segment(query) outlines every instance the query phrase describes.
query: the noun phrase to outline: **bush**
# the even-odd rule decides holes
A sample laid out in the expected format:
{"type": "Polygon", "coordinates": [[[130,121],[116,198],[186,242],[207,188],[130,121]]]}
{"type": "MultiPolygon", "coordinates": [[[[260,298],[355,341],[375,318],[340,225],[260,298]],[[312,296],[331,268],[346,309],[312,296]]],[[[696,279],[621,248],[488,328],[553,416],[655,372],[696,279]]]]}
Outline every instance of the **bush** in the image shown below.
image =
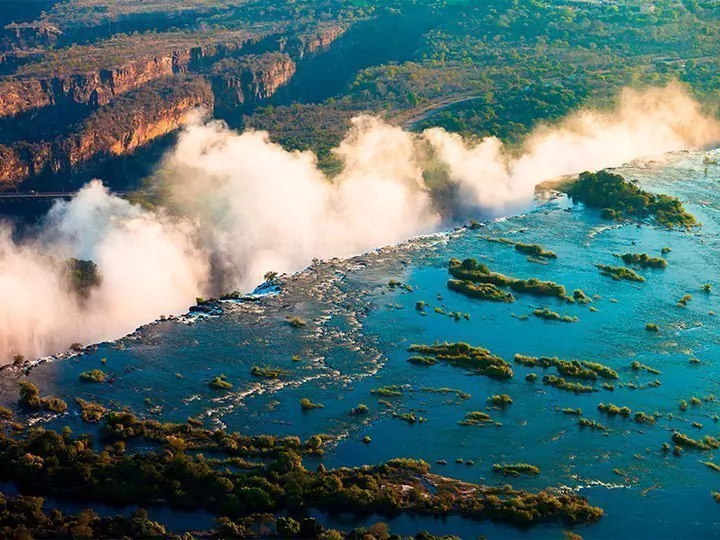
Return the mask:
{"type": "Polygon", "coordinates": [[[81,382],[96,383],[102,383],[106,381],[108,377],[106,373],[99,369],[95,369],[93,370],[87,371],[80,374],[79,378],[81,382]]]}

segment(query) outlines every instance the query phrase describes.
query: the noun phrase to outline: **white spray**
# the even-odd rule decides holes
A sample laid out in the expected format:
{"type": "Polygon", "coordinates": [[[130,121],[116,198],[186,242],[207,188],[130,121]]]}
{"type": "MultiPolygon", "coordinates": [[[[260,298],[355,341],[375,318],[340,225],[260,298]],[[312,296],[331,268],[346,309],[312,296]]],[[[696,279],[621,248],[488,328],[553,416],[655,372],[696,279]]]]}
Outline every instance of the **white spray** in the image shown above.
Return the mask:
{"type": "Polygon", "coordinates": [[[581,111],[555,126],[541,126],[530,135],[520,153],[507,153],[500,141],[490,138],[471,146],[456,135],[437,129],[414,135],[370,117],[356,118],[346,139],[335,151],[344,165],[342,174],[331,180],[323,176],[312,153],[287,152],[261,132],[234,133],[220,123],[195,121],[182,132],[175,149],[162,161],[161,172],[169,187],[168,209],[150,212],[113,196],[97,182],[90,183],[70,202],[57,204],[48,215],[41,233],[34,239],[14,243],[7,227],[0,229],[0,363],[9,361],[15,353],[33,357],[65,349],[73,342],[85,343],[115,338],[160,315],[185,312],[197,296],[207,295],[220,279],[223,290],[251,290],[267,271],[290,272],[300,270],[314,258],[349,255],[439,229],[444,219],[422,174],[429,154],[449,172],[447,180],[456,186],[454,207],[487,215],[499,215],[527,206],[538,183],[562,175],[620,165],[628,161],[720,141],[720,124],[700,112],[699,106],[677,86],[641,93],[625,91],[614,113],[581,111]],[[95,260],[104,279],[84,302],[69,291],[61,262],[70,257],[95,260]]]}

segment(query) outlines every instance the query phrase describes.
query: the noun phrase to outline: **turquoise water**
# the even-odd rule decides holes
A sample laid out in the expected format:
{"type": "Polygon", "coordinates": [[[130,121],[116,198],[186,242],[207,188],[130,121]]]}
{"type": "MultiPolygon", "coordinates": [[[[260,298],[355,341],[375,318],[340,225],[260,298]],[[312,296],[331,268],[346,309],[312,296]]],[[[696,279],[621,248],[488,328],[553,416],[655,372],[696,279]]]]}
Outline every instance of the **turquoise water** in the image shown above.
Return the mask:
{"type": "MultiPolygon", "coordinates": [[[[619,172],[640,181],[647,190],[677,195],[704,226],[691,232],[665,230],[646,224],[601,221],[597,213],[559,198],[523,215],[490,223],[479,231],[459,230],[346,261],[323,262],[285,283],[282,294],[253,302],[225,303],[223,316],[199,319],[192,324],[165,322],[151,325],[119,343],[102,345],[96,353],[40,365],[30,375],[43,394],[52,393],[69,400],[76,396],[168,420],[183,421],[189,416],[201,416],[207,424],[252,433],[308,436],[326,432],[337,437],[322,461],[328,468],[377,463],[396,457],[416,457],[432,463],[434,472],[474,482],[506,484],[533,490],[556,485],[579,490],[608,514],[599,524],[576,529],[584,538],[633,537],[710,537],[720,533],[718,509],[709,492],[720,489],[720,475],[701,462],[720,460],[720,452],[687,451],[679,458],[660,449],[676,429],[694,438],[720,435],[718,402],[706,401],[682,411],[678,401],[720,395],[719,338],[720,320],[709,312],[720,311],[720,167],[704,168],[701,154],[670,155],[669,162],[623,167],[619,172]],[[618,370],[622,387],[585,394],[577,395],[541,384],[542,375],[556,371],[513,365],[514,379],[499,382],[444,365],[420,367],[407,363],[409,344],[459,340],[485,347],[509,361],[517,353],[596,361],[618,370]],[[465,298],[446,289],[448,259],[473,256],[498,272],[522,278],[536,277],[561,283],[569,292],[578,288],[597,298],[590,307],[516,293],[516,303],[502,304],[465,298]],[[646,283],[617,282],[600,275],[594,263],[622,265],[616,254],[632,252],[659,256],[662,247],[671,247],[666,270],[642,270],[646,283]],[[469,410],[486,410],[489,395],[509,393],[514,403],[505,410],[488,410],[501,427],[465,427],[457,424],[469,410]],[[488,242],[483,235],[543,245],[557,253],[558,258],[539,265],[505,244],[488,242]],[[597,412],[600,401],[662,416],[651,426],[597,412]],[[491,472],[493,463],[529,462],[541,468],[538,477],[509,479],[491,472]],[[544,306],[580,318],[577,324],[518,318],[544,306]],[[578,428],[576,417],[560,413],[562,407],[578,408],[610,429],[605,433],[578,428]],[[113,375],[113,383],[98,386],[78,383],[79,372],[99,367],[113,375]],[[278,380],[257,379],[249,374],[253,365],[279,367],[290,372],[278,380]],[[212,391],[206,382],[223,372],[235,386],[231,392],[212,391]],[[372,396],[370,389],[390,384],[406,386],[401,397],[372,396]],[[468,400],[421,390],[445,386],[472,394],[468,400]],[[392,417],[392,413],[414,412],[428,421],[411,425],[392,417]],[[289,314],[307,319],[308,327],[295,330],[284,322],[289,314]],[[303,412],[298,402],[305,397],[326,407],[303,412]],[[660,375],[630,369],[633,360],[660,370],[660,375]],[[350,416],[349,410],[363,402],[371,409],[365,417],[350,416]],[[457,320],[433,310],[468,312],[470,319],[457,320]],[[391,278],[410,285],[413,291],[387,287],[391,278]],[[431,304],[424,317],[414,308],[419,299],[431,304]],[[694,298],[683,308],[676,303],[687,292],[694,298]],[[660,333],[645,331],[646,322],[660,325],[660,333]],[[524,379],[531,370],[539,375],[534,384],[524,379]],[[700,290],[704,282],[714,285],[710,295],[700,290]],[[454,463],[457,458],[475,461],[473,466],[454,463]],[[658,378],[660,387],[643,387],[658,378]]],[[[401,517],[390,521],[392,531],[408,535],[422,529],[471,537],[479,534],[558,538],[559,525],[524,531],[454,518],[443,521],[401,517]]],[[[4,401],[14,400],[14,382],[7,376],[0,384],[4,401]]],[[[49,424],[77,424],[77,432],[85,429],[72,413],[49,424]]],[[[328,520],[350,529],[358,522],[328,520]]]]}

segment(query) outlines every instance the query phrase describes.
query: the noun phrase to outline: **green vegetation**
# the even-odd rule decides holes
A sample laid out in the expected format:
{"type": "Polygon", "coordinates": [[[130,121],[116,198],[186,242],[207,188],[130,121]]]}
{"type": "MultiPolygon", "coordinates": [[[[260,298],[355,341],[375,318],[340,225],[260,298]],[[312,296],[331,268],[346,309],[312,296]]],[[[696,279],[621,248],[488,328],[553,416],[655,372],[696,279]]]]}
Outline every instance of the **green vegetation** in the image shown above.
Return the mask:
{"type": "Polygon", "coordinates": [[[644,326],[647,331],[654,332],[659,332],[659,327],[657,324],[653,323],[648,323],[644,326]]]}
{"type": "Polygon", "coordinates": [[[87,371],[80,374],[79,378],[81,382],[98,383],[103,383],[108,379],[108,375],[100,369],[96,369],[87,371]]]}
{"type": "Polygon", "coordinates": [[[624,217],[636,217],[640,218],[652,216],[658,223],[667,227],[691,227],[697,225],[694,217],[686,212],[678,199],[665,195],[655,195],[644,191],[634,183],[626,180],[620,175],[606,171],[600,171],[595,173],[587,172],[580,174],[578,180],[567,188],[567,193],[573,200],[581,202],[589,206],[603,209],[602,216],[609,219],[620,219],[624,217]]]}
{"type": "Polygon", "coordinates": [[[628,407],[618,407],[611,403],[607,405],[601,403],[596,407],[599,411],[606,414],[610,416],[614,416],[619,415],[623,417],[629,417],[631,413],[631,409],[628,407]]]}
{"type": "Polygon", "coordinates": [[[620,256],[624,263],[628,265],[634,265],[644,269],[647,268],[654,268],[663,269],[667,267],[667,262],[665,259],[657,257],[652,257],[644,253],[640,254],[626,253],[620,256]]]}
{"type": "Polygon", "coordinates": [[[532,314],[536,317],[546,320],[548,320],[569,323],[577,322],[580,320],[576,317],[572,317],[567,315],[562,315],[558,313],[551,310],[547,307],[543,308],[539,308],[532,311],[532,314]]]}
{"type": "Polygon", "coordinates": [[[695,440],[677,431],[672,434],[672,440],[676,445],[686,449],[689,448],[703,450],[720,449],[720,441],[712,437],[707,436],[700,440],[695,440]]]}
{"type": "Polygon", "coordinates": [[[374,395],[379,395],[385,397],[395,397],[403,395],[403,387],[398,385],[390,385],[386,386],[372,389],[371,388],[370,393],[374,395]]]}
{"type": "Polygon", "coordinates": [[[81,417],[83,421],[90,423],[96,423],[100,421],[102,417],[106,414],[107,410],[106,408],[99,404],[87,401],[80,398],[76,398],[77,403],[81,409],[81,417]]]}
{"type": "Polygon", "coordinates": [[[475,284],[470,281],[465,281],[452,279],[447,282],[447,287],[451,290],[455,291],[470,297],[499,302],[511,303],[515,301],[514,297],[511,293],[503,291],[491,283],[483,283],[475,284]]]}
{"type": "Polygon", "coordinates": [[[425,417],[417,416],[413,413],[403,413],[399,414],[397,413],[393,413],[393,418],[396,418],[409,424],[422,423],[426,422],[427,420],[425,417]]]}
{"type": "Polygon", "coordinates": [[[624,267],[616,267],[608,265],[596,264],[595,266],[600,270],[600,274],[611,278],[617,281],[623,280],[637,282],[645,282],[645,278],[636,273],[634,270],[624,267]]]}
{"type": "Polygon", "coordinates": [[[352,408],[350,414],[355,416],[362,415],[368,413],[369,409],[365,404],[360,404],[356,407],[352,408]]]}
{"type": "Polygon", "coordinates": [[[535,277],[526,280],[518,279],[490,271],[486,265],[479,263],[474,259],[468,258],[461,262],[457,259],[450,259],[448,268],[451,275],[460,280],[493,285],[497,287],[510,287],[513,291],[540,296],[556,297],[565,300],[567,299],[566,290],[563,286],[553,282],[539,280],[535,277]]]}
{"type": "Polygon", "coordinates": [[[523,474],[532,475],[536,475],[540,474],[540,469],[536,466],[525,463],[519,463],[515,464],[493,464],[493,471],[501,473],[505,476],[513,476],[518,477],[523,474]]]}
{"type": "Polygon", "coordinates": [[[692,298],[693,297],[689,294],[685,294],[683,297],[678,300],[677,305],[682,307],[686,307],[689,302],[692,298]]]}
{"type": "Polygon", "coordinates": [[[408,351],[434,357],[440,362],[444,362],[452,366],[464,368],[492,378],[503,379],[511,378],[513,374],[510,364],[501,358],[492,354],[486,349],[479,347],[474,347],[466,343],[437,343],[431,346],[425,345],[411,345],[408,351]]]}
{"type": "MultiPolygon", "coordinates": [[[[41,410],[53,412],[61,414],[67,411],[67,406],[66,402],[59,398],[52,396],[40,398],[39,391],[35,385],[26,381],[21,381],[20,386],[18,403],[22,408],[30,410],[41,410]]],[[[12,411],[3,407],[0,413],[0,419],[8,419],[12,418],[12,411]]]]}
{"type": "Polygon", "coordinates": [[[233,385],[227,380],[225,375],[221,374],[221,375],[215,377],[210,381],[209,386],[214,389],[221,390],[227,390],[232,389],[233,385]]]}
{"type": "Polygon", "coordinates": [[[471,395],[470,394],[457,389],[449,388],[422,388],[418,391],[420,392],[438,394],[454,394],[458,399],[463,400],[470,399],[471,395]]]}
{"type": "Polygon", "coordinates": [[[580,393],[588,393],[594,391],[593,387],[574,382],[570,382],[561,377],[557,377],[553,375],[545,375],[542,380],[543,384],[555,387],[559,389],[573,392],[577,394],[580,393]]]}
{"type": "Polygon", "coordinates": [[[601,424],[596,421],[587,419],[582,417],[578,419],[578,425],[582,428],[589,428],[593,430],[602,431],[608,431],[607,427],[601,424]]]}
{"type": "Polygon", "coordinates": [[[633,420],[638,423],[643,423],[652,425],[655,424],[656,420],[655,416],[649,415],[641,411],[634,414],[633,420]]]}
{"type": "Polygon", "coordinates": [[[515,246],[514,247],[516,251],[535,257],[550,259],[556,259],[557,255],[553,252],[545,249],[541,246],[537,244],[528,244],[520,242],[515,242],[512,240],[505,238],[484,237],[487,241],[515,246]]]}
{"type": "Polygon", "coordinates": [[[101,285],[102,281],[102,277],[96,264],[92,261],[80,260],[72,258],[66,264],[66,272],[69,278],[69,284],[71,291],[77,294],[80,298],[87,299],[93,289],[101,285]]]}
{"type": "Polygon", "coordinates": [[[415,365],[426,366],[434,365],[438,362],[434,357],[422,356],[415,356],[408,358],[408,362],[415,365]]]}
{"type": "Polygon", "coordinates": [[[588,296],[580,289],[573,290],[573,298],[576,303],[581,304],[587,304],[592,303],[592,299],[588,296]]]}
{"type": "Polygon", "coordinates": [[[578,408],[576,409],[568,408],[564,408],[563,410],[562,408],[562,413],[567,415],[582,416],[582,409],[578,408]]]}
{"type": "MultiPolygon", "coordinates": [[[[278,530],[297,529],[291,516],[303,515],[294,498],[298,488],[306,505],[325,511],[336,510],[359,515],[382,511],[432,516],[441,507],[443,514],[530,524],[557,519],[570,523],[594,522],[602,516],[602,510],[588,505],[586,500],[573,494],[519,492],[507,487],[476,486],[430,474],[428,463],[409,459],[396,459],[380,465],[364,468],[308,471],[303,466],[302,455],[322,455],[324,438],[316,435],[303,442],[298,437],[249,436],[222,430],[210,430],[188,424],[163,424],[154,420],[142,420],[127,412],[107,412],[98,432],[99,449],[95,449],[91,435],[74,436],[68,428],[61,434],[49,429],[31,428],[16,437],[9,433],[0,439],[0,480],[14,484],[22,495],[29,493],[89,504],[156,506],[166,505],[186,511],[203,510],[225,517],[219,520],[220,537],[238,536],[228,532],[268,520],[277,522],[278,530]],[[130,444],[137,448],[152,447],[163,451],[128,451],[130,444]],[[469,500],[463,490],[472,487],[474,496],[469,500]],[[410,495],[407,486],[420,497],[410,495]]],[[[73,522],[73,535],[151,537],[167,535],[161,525],[148,522],[142,510],[131,518],[100,518],[88,512],[81,522],[73,522]]],[[[42,538],[50,526],[57,527],[67,518],[55,511],[51,520],[39,521],[42,499],[7,509],[16,502],[10,497],[0,497],[0,512],[5,534],[25,519],[34,529],[42,538]]],[[[313,532],[303,532],[302,525],[297,534],[317,538],[322,529],[313,524],[313,532]]]]}
{"type": "Polygon", "coordinates": [[[294,328],[302,328],[307,326],[307,322],[303,319],[298,317],[293,317],[289,316],[285,318],[287,323],[288,324],[294,328]]]}
{"type": "Polygon", "coordinates": [[[534,257],[538,257],[554,259],[558,257],[553,251],[545,250],[542,246],[535,244],[526,244],[518,242],[514,244],[515,250],[530,255],[534,257]]]}
{"type": "Polygon", "coordinates": [[[473,411],[466,414],[464,419],[458,422],[461,426],[473,426],[482,425],[494,422],[492,418],[487,413],[480,411],[473,411]]]}
{"type": "Polygon", "coordinates": [[[537,374],[533,373],[528,373],[525,378],[526,381],[530,382],[534,382],[537,378],[537,374]]]}
{"type": "Polygon", "coordinates": [[[660,371],[637,361],[632,361],[630,366],[633,371],[645,371],[654,374],[660,375],[661,373],[660,371]]]}
{"type": "Polygon", "coordinates": [[[315,409],[324,408],[324,405],[319,403],[314,403],[307,398],[302,398],[300,401],[301,408],[304,410],[310,410],[315,409]]]}
{"type": "Polygon", "coordinates": [[[556,357],[533,357],[520,354],[516,354],[514,358],[515,362],[528,367],[540,367],[544,369],[555,367],[560,375],[569,376],[585,379],[594,380],[599,377],[607,379],[618,379],[619,377],[616,371],[602,364],[596,362],[572,360],[570,361],[560,359],[556,357]]]}
{"type": "Polygon", "coordinates": [[[253,366],[251,370],[251,375],[263,378],[276,379],[280,377],[289,375],[289,371],[278,368],[274,368],[267,366],[263,367],[257,366],[253,366]]]}
{"type": "Polygon", "coordinates": [[[488,398],[488,403],[495,406],[502,408],[508,406],[513,403],[512,399],[509,395],[505,394],[501,394],[499,395],[494,395],[488,398]]]}

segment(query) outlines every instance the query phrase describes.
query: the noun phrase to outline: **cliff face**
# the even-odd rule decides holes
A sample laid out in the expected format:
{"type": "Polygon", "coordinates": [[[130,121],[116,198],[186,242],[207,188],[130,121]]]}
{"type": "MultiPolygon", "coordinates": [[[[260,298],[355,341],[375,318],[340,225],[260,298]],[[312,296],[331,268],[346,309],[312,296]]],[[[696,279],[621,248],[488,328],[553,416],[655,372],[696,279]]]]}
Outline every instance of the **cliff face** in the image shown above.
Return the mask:
{"type": "Polygon", "coordinates": [[[346,31],[342,25],[326,25],[301,32],[290,39],[282,39],[274,32],[212,36],[204,44],[187,47],[187,36],[178,34],[171,44],[158,40],[157,45],[166,48],[152,55],[153,48],[137,46],[137,41],[127,41],[136,48],[128,49],[124,41],[113,49],[104,49],[93,57],[86,57],[84,49],[60,52],[11,77],[0,78],[0,115],[8,129],[5,145],[0,145],[0,190],[14,187],[28,180],[40,179],[42,185],[62,187],[81,176],[92,174],[96,165],[117,163],[113,158],[126,156],[179,129],[194,110],[203,108],[228,121],[239,118],[287,87],[296,74],[298,60],[313,58],[328,50],[334,41],[346,31]],[[269,48],[278,51],[261,54],[246,54],[252,50],[263,51],[269,48]],[[37,129],[41,137],[31,138],[37,129]],[[105,69],[94,69],[98,66],[109,66],[105,69]],[[24,126],[24,131],[12,126],[24,126]]]}
{"type": "Polygon", "coordinates": [[[297,60],[302,60],[308,56],[312,56],[327,51],[334,42],[347,31],[347,27],[342,25],[326,25],[312,30],[300,33],[288,39],[282,41],[281,46],[281,50],[287,53],[297,60]]]}
{"type": "Polygon", "coordinates": [[[70,106],[74,104],[88,104],[94,106],[106,105],[114,97],[138,88],[151,81],[174,74],[191,72],[239,50],[253,39],[243,42],[235,42],[195,47],[158,56],[139,59],[116,69],[106,69],[79,74],[46,78],[10,79],[0,83],[0,117],[14,116],[28,110],[53,106],[70,106]]]}
{"type": "Polygon", "coordinates": [[[182,76],[156,82],[142,89],[124,96],[93,114],[73,133],[55,141],[29,145],[22,143],[11,146],[0,146],[0,182],[7,187],[14,186],[31,177],[43,174],[65,174],[84,164],[103,157],[124,156],[156,139],[178,130],[198,108],[211,110],[215,101],[209,84],[201,78],[182,76]]]}
{"type": "Polygon", "coordinates": [[[232,59],[220,62],[213,66],[211,80],[216,103],[216,115],[221,117],[231,114],[246,111],[250,109],[273,96],[279,89],[287,84],[296,72],[296,64],[287,54],[275,53],[267,53],[259,56],[252,55],[244,57],[238,60],[232,59]]]}
{"type": "Polygon", "coordinates": [[[19,49],[42,48],[50,47],[56,45],[62,33],[58,27],[52,24],[43,22],[37,22],[35,23],[9,24],[0,30],[0,48],[5,51],[19,49]]]}

